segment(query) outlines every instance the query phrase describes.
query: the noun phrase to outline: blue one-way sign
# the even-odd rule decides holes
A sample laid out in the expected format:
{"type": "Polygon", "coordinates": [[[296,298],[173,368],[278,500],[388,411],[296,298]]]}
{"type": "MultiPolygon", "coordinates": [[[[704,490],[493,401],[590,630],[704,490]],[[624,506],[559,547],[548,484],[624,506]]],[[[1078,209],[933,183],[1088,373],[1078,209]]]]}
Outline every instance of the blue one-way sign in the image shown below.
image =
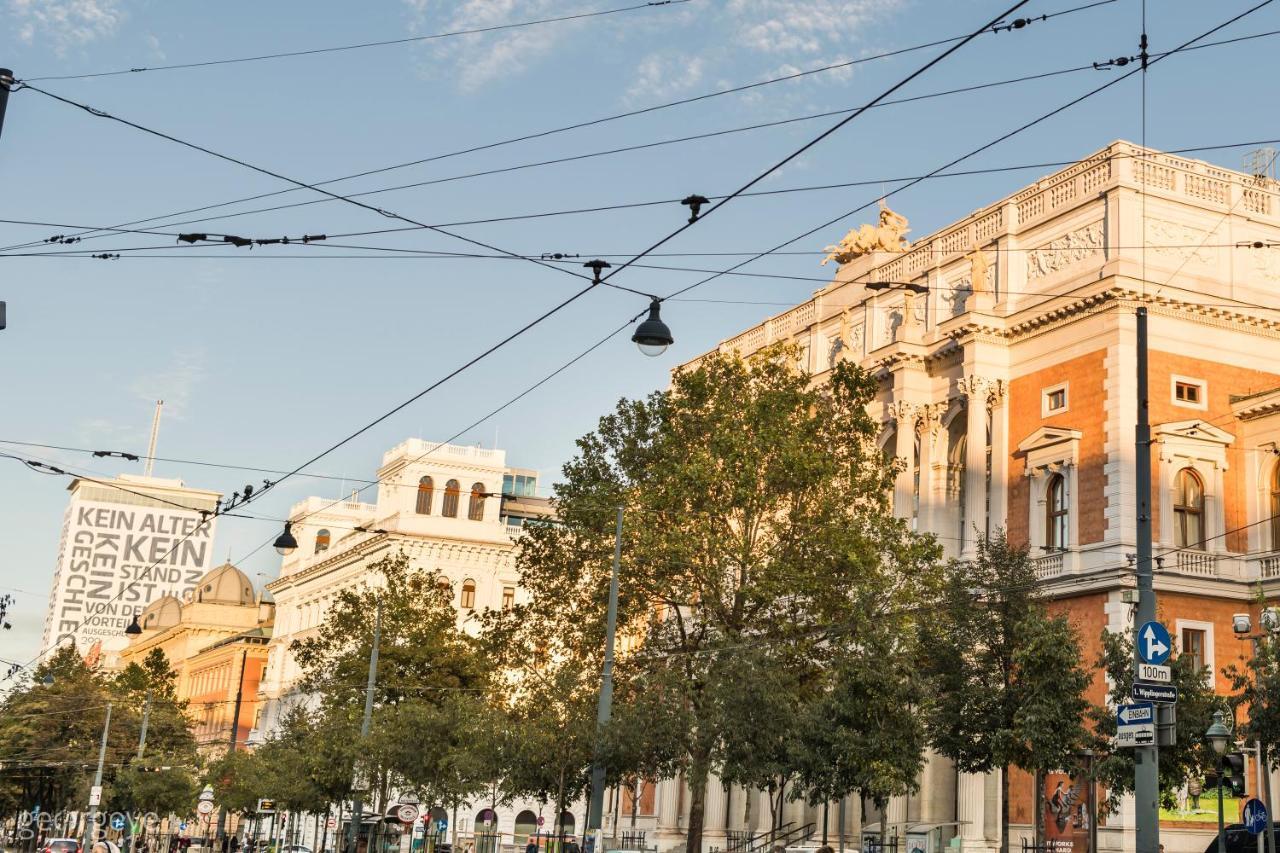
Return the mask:
{"type": "Polygon", "coordinates": [[[1153,665],[1163,665],[1169,657],[1172,650],[1171,638],[1167,630],[1160,622],[1151,621],[1142,625],[1138,632],[1137,639],[1139,656],[1142,662],[1153,665]]]}
{"type": "Polygon", "coordinates": [[[1178,690],[1176,686],[1164,684],[1147,684],[1135,681],[1132,688],[1132,696],[1136,700],[1165,704],[1176,704],[1178,697],[1178,690]]]}
{"type": "Polygon", "coordinates": [[[1122,747],[1134,747],[1154,744],[1156,734],[1154,705],[1149,702],[1138,702],[1130,704],[1117,706],[1117,724],[1116,745],[1122,747]]]}

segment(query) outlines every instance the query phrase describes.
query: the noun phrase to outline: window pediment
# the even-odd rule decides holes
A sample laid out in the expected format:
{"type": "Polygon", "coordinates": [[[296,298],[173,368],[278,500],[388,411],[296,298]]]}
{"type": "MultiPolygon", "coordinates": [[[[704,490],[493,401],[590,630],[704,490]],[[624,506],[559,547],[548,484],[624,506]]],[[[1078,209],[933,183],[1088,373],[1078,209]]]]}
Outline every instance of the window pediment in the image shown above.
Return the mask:
{"type": "Polygon", "coordinates": [[[1208,444],[1218,444],[1224,447],[1232,444],[1235,440],[1235,436],[1217,427],[1200,420],[1187,420],[1161,424],[1155,427],[1156,437],[1162,441],[1172,439],[1181,442],[1198,442],[1208,444]]]}

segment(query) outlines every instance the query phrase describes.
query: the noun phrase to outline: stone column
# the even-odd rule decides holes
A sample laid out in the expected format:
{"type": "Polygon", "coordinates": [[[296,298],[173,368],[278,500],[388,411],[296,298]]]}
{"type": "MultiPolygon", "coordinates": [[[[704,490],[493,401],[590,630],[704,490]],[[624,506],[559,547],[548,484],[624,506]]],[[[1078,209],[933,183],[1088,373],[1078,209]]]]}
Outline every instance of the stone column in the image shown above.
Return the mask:
{"type": "Polygon", "coordinates": [[[679,794],[682,781],[678,778],[662,780],[657,786],[657,830],[660,835],[668,837],[676,836],[680,834],[679,794]]]}
{"type": "Polygon", "coordinates": [[[960,772],[957,779],[958,795],[957,821],[961,824],[957,829],[961,839],[961,849],[966,852],[986,847],[985,821],[986,803],[986,785],[985,774],[960,772]]]}
{"type": "Polygon", "coordinates": [[[1008,462],[1007,407],[1006,403],[1007,385],[1001,380],[995,380],[991,383],[988,399],[991,413],[992,431],[992,477],[990,501],[990,511],[993,529],[997,527],[1007,528],[1008,496],[1008,462]]]}
{"type": "MultiPolygon", "coordinates": [[[[918,407],[918,415],[916,421],[916,432],[920,446],[919,473],[919,514],[918,529],[922,532],[938,532],[935,522],[937,518],[939,508],[935,496],[940,484],[936,482],[937,469],[935,457],[941,421],[941,407],[933,404],[923,404],[918,407]]],[[[945,477],[941,486],[945,487],[945,477]]],[[[945,462],[945,450],[942,457],[945,462]]]]}
{"type": "Polygon", "coordinates": [[[961,392],[967,396],[966,413],[966,444],[964,480],[965,495],[962,559],[974,559],[976,555],[976,540],[975,531],[985,533],[987,529],[987,484],[986,480],[987,416],[987,382],[984,378],[970,375],[960,381],[961,392]]]}
{"type": "Polygon", "coordinates": [[[914,473],[915,406],[905,401],[900,400],[890,404],[890,413],[896,423],[896,445],[893,449],[894,455],[902,460],[903,466],[895,481],[894,496],[894,516],[910,519],[912,512],[914,473]]]}
{"type": "Polygon", "coordinates": [[[899,850],[905,850],[905,834],[907,822],[908,804],[908,798],[904,795],[890,797],[885,817],[887,837],[898,836],[902,841],[899,846],[899,850]]]}
{"type": "Polygon", "coordinates": [[[721,838],[725,836],[728,802],[724,782],[713,772],[708,778],[706,788],[704,808],[704,836],[708,837],[721,838]]]}

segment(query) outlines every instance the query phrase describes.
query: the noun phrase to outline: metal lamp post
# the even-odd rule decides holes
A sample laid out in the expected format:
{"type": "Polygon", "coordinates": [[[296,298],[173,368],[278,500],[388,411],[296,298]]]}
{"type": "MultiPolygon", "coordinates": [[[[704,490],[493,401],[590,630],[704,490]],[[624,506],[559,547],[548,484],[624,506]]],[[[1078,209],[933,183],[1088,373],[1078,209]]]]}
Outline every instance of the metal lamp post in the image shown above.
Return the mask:
{"type": "Polygon", "coordinates": [[[1212,748],[1218,760],[1217,787],[1218,813],[1218,853],[1226,853],[1226,844],[1224,823],[1223,787],[1224,769],[1222,759],[1231,738],[1231,732],[1223,723],[1223,715],[1221,711],[1215,711],[1213,715],[1214,721],[1206,732],[1205,738],[1212,748]]]}
{"type": "Polygon", "coordinates": [[[618,604],[620,559],[622,546],[623,507],[619,506],[617,510],[615,529],[615,544],[608,595],[606,618],[606,641],[600,693],[598,700],[595,754],[592,767],[592,781],[586,828],[589,833],[602,828],[603,804],[606,770],[601,753],[600,735],[610,721],[613,687],[612,677],[618,604]]]}

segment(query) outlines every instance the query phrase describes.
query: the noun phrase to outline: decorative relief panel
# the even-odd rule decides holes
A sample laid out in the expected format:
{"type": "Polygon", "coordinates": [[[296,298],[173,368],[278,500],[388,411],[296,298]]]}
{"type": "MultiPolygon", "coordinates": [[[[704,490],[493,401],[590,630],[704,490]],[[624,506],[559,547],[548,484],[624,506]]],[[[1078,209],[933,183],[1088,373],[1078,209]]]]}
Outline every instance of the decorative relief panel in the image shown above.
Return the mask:
{"type": "Polygon", "coordinates": [[[1103,223],[1098,221],[1061,236],[1038,248],[1027,253],[1027,280],[1033,281],[1047,276],[1094,257],[1101,257],[1104,237],[1103,223]]]}
{"type": "Polygon", "coordinates": [[[1171,259],[1180,264],[1193,261],[1205,266],[1213,266],[1214,260],[1212,252],[1200,245],[1207,241],[1207,232],[1180,223],[1159,219],[1150,219],[1146,220],[1146,242],[1153,253],[1162,257],[1171,259]]]}

